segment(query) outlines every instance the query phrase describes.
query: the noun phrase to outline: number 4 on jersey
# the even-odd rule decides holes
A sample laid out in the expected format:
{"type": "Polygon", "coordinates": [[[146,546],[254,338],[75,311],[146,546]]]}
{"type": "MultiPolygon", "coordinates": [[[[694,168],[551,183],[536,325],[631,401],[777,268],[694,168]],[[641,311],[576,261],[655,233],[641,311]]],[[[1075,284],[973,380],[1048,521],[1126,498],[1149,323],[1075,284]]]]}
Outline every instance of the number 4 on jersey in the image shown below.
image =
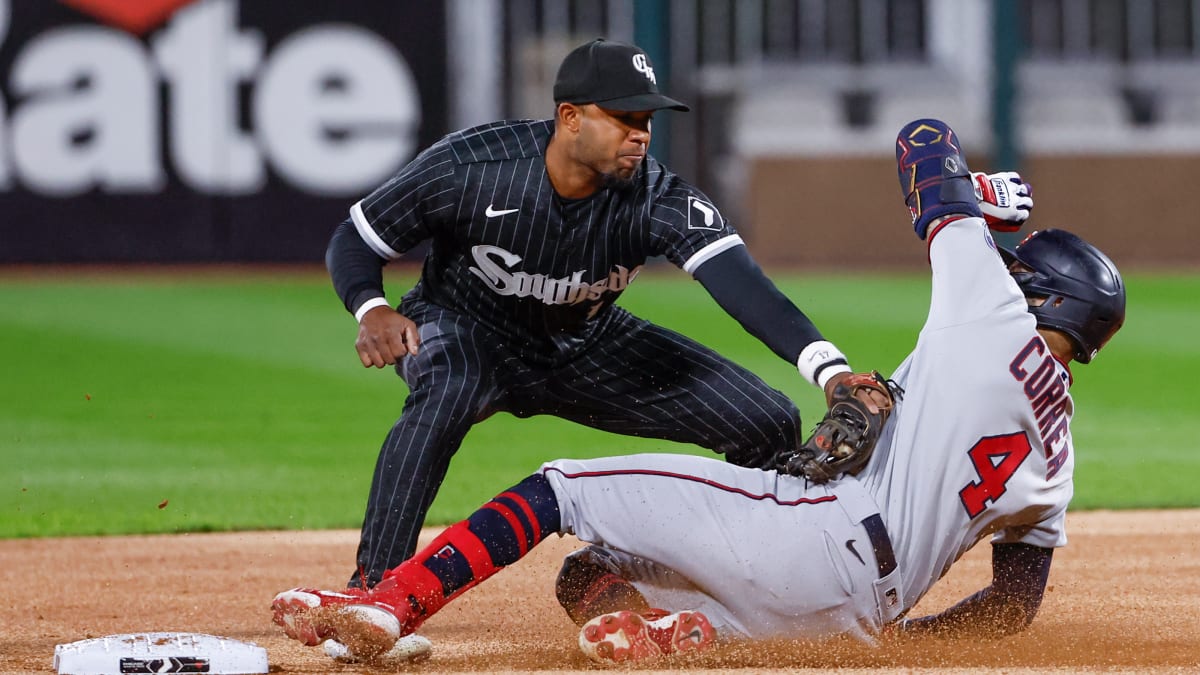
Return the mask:
{"type": "Polygon", "coordinates": [[[984,438],[978,441],[968,452],[979,478],[978,482],[969,483],[959,493],[961,501],[969,516],[973,518],[985,510],[989,502],[994,502],[1005,493],[1007,483],[1032,450],[1024,431],[1013,434],[984,438]]]}

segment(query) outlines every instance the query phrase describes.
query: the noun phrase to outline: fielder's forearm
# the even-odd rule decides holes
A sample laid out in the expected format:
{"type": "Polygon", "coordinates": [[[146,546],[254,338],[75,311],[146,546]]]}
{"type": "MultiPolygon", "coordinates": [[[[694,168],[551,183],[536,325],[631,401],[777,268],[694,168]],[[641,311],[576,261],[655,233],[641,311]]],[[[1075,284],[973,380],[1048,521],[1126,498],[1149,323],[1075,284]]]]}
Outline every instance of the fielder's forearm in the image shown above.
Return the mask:
{"type": "Polygon", "coordinates": [[[759,339],[775,353],[794,365],[804,347],[823,338],[820,332],[809,318],[794,305],[765,275],[743,246],[736,246],[711,259],[695,270],[694,275],[722,308],[742,325],[745,330],[759,339]]]}
{"type": "Polygon", "coordinates": [[[347,219],[335,229],[326,252],[325,261],[336,292],[351,314],[355,314],[360,306],[367,300],[384,297],[382,271],[386,261],[375,253],[362,239],[351,220],[347,219]]]}

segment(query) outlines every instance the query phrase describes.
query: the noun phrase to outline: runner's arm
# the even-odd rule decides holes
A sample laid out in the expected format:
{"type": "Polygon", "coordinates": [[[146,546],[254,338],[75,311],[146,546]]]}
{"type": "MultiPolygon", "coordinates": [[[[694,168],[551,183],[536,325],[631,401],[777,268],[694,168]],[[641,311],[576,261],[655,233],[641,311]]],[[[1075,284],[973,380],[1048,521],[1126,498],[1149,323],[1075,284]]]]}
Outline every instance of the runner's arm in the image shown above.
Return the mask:
{"type": "Polygon", "coordinates": [[[946,637],[969,635],[989,637],[1001,637],[1022,631],[1032,622],[1037,613],[1043,598],[1054,549],[1019,543],[993,544],[992,558],[993,580],[991,585],[938,614],[912,619],[902,620],[896,627],[900,633],[946,637]]]}

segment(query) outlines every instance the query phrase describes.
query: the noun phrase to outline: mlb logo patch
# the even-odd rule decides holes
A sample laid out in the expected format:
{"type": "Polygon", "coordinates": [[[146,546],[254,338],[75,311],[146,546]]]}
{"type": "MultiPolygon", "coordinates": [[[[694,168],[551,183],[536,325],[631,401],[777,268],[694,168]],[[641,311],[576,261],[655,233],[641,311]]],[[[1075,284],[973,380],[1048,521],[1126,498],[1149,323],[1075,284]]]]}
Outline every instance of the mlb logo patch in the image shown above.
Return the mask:
{"type": "Polygon", "coordinates": [[[688,229],[694,229],[718,231],[723,228],[723,218],[714,205],[704,200],[692,196],[688,197],[688,229]]]}

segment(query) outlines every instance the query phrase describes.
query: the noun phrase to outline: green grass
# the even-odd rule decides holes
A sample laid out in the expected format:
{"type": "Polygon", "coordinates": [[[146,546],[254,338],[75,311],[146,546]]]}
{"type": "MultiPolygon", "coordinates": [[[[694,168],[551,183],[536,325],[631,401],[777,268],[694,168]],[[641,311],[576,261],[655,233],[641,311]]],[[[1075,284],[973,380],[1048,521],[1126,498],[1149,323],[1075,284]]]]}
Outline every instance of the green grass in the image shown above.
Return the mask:
{"type": "MultiPolygon", "coordinates": [[[[355,328],[321,273],[239,277],[198,276],[185,269],[153,276],[0,278],[0,353],[5,354],[0,406],[0,537],[281,528],[358,527],[380,440],[400,411],[406,389],[390,370],[362,369],[353,350],[355,328]]],[[[1196,419],[1200,350],[1193,338],[1200,330],[1200,276],[1132,275],[1128,324],[1093,367],[1075,367],[1076,508],[1182,507],[1200,505],[1193,481],[1200,473],[1200,455],[1191,449],[1200,426],[1196,419]]],[[[708,453],[700,448],[606,434],[551,418],[520,420],[500,414],[471,430],[432,509],[431,523],[452,522],[551,458],[652,451],[708,453]]],[[[889,371],[910,351],[928,302],[928,278],[916,273],[908,276],[777,277],[780,285],[852,359],[854,366],[889,371]]],[[[648,273],[628,290],[621,303],[635,312],[695,337],[739,361],[797,400],[808,424],[820,414],[821,397],[780,360],[722,313],[698,285],[679,272],[648,273]]],[[[393,289],[409,286],[413,269],[388,278],[393,289]]]]}

